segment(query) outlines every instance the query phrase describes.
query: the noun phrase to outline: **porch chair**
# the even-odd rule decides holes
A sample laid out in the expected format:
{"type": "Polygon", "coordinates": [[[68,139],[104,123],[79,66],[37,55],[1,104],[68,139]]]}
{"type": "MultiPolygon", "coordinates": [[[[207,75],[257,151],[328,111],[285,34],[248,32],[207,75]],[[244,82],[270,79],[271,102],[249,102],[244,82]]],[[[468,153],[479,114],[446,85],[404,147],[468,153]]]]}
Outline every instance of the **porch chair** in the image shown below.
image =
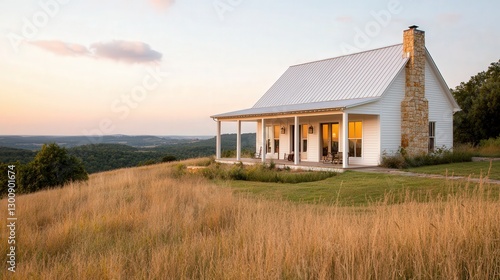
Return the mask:
{"type": "Polygon", "coordinates": [[[255,153],[254,158],[256,159],[260,159],[262,154],[262,148],[261,146],[258,153],[255,153]]]}
{"type": "Polygon", "coordinates": [[[292,152],[288,154],[285,153],[284,155],[284,159],[289,160],[287,161],[292,161],[293,163],[294,159],[294,152],[292,152]]]}
{"type": "Polygon", "coordinates": [[[342,164],[343,162],[343,156],[342,152],[339,152],[334,155],[332,163],[337,164],[342,164]]]}
{"type": "Polygon", "coordinates": [[[324,163],[333,163],[334,157],[332,153],[330,152],[329,151],[325,157],[324,155],[323,162],[324,163]]]}

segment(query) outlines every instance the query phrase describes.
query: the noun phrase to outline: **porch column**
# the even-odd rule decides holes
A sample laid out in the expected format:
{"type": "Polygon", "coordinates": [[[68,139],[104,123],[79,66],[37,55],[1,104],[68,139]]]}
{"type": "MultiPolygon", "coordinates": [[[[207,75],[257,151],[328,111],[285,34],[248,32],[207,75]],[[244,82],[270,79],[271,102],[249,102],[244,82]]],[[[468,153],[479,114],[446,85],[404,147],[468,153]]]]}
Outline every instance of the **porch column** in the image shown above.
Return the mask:
{"type": "Polygon", "coordinates": [[[294,118],[294,142],[295,142],[294,147],[294,164],[297,165],[300,163],[300,139],[300,135],[299,133],[300,129],[299,122],[299,118],[300,117],[296,116],[294,118]]]}
{"type": "Polygon", "coordinates": [[[221,159],[221,121],[218,120],[217,123],[217,127],[216,144],[216,159],[221,159]]]}
{"type": "Polygon", "coordinates": [[[265,163],[267,150],[266,145],[266,127],[265,120],[263,117],[262,121],[261,134],[261,145],[262,149],[261,156],[262,163],[265,163]]]}
{"type": "Polygon", "coordinates": [[[239,161],[241,160],[241,120],[238,120],[237,123],[237,135],[236,152],[236,160],[239,161]]]}
{"type": "Polygon", "coordinates": [[[348,113],[344,112],[342,114],[342,143],[343,149],[342,154],[343,158],[342,160],[343,164],[342,168],[348,168],[349,151],[348,132],[349,121],[348,118],[348,113]]]}

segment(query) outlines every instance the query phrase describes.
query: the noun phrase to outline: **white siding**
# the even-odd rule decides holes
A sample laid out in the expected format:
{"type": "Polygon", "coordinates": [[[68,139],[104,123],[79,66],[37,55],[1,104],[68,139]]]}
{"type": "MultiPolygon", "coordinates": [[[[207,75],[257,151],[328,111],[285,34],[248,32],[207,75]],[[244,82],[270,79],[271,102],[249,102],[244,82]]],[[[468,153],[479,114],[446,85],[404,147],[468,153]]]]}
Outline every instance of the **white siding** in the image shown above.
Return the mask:
{"type": "Polygon", "coordinates": [[[429,107],[429,122],[436,122],[435,133],[436,131],[435,140],[435,147],[440,147],[453,148],[453,108],[448,99],[444,90],[449,90],[447,89],[443,89],[437,79],[436,74],[429,65],[429,62],[426,62],[425,75],[426,73],[425,84],[426,90],[425,95],[428,101],[429,107]]]}
{"type": "Polygon", "coordinates": [[[319,162],[320,160],[320,144],[319,140],[320,134],[320,127],[319,122],[309,123],[313,126],[314,130],[313,129],[314,134],[308,134],[308,144],[307,161],[315,162],[319,162]]]}
{"type": "Polygon", "coordinates": [[[280,146],[279,157],[280,159],[284,159],[284,154],[289,154],[290,150],[290,130],[289,126],[285,126],[285,134],[280,134],[280,146]]]}
{"type": "Polygon", "coordinates": [[[375,102],[370,103],[368,104],[357,106],[353,108],[350,108],[345,111],[349,113],[350,114],[379,114],[383,111],[382,108],[386,109],[384,104],[385,103],[381,102],[384,98],[385,97],[381,97],[381,99],[375,102]]]}
{"type": "Polygon", "coordinates": [[[404,98],[405,92],[405,72],[403,69],[397,77],[391,86],[379,102],[383,105],[383,109],[380,115],[381,139],[381,153],[393,154],[397,152],[401,145],[401,103],[404,98]]]}
{"type": "Polygon", "coordinates": [[[364,116],[363,121],[363,165],[378,165],[380,162],[380,128],[379,117],[375,115],[369,116],[364,116]]]}

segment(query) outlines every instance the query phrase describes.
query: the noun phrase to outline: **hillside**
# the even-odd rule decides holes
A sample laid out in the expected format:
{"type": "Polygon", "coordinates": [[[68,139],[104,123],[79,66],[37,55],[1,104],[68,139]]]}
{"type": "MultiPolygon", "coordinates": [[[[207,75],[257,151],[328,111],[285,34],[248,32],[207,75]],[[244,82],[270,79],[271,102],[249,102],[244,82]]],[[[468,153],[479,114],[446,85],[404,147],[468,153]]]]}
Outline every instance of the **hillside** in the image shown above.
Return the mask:
{"type": "MultiPolygon", "coordinates": [[[[16,225],[23,233],[16,236],[18,266],[15,275],[3,268],[0,279],[31,279],[34,275],[41,279],[413,279],[497,279],[500,274],[500,230],[498,197],[486,198],[483,184],[475,191],[457,183],[448,182],[456,194],[439,197],[427,203],[417,203],[410,193],[391,194],[404,197],[405,202],[391,205],[390,197],[365,207],[343,207],[274,201],[234,194],[228,186],[221,187],[196,175],[179,173],[179,165],[175,163],[113,171],[91,175],[88,182],[68,185],[60,188],[17,197],[16,208],[22,215],[16,225]]],[[[7,242],[0,242],[0,251],[7,252],[7,242]]],[[[0,204],[3,210],[7,208],[5,198],[0,204]]],[[[3,227],[3,236],[7,234],[7,227],[3,227]]]]}
{"type": "MultiPolygon", "coordinates": [[[[76,156],[82,160],[88,173],[93,173],[127,167],[131,167],[148,162],[160,162],[162,158],[168,155],[173,156],[180,160],[215,155],[215,138],[203,139],[194,139],[186,138],[174,139],[172,138],[168,145],[164,144],[157,146],[149,147],[157,137],[146,137],[138,136],[136,137],[122,136],[127,142],[135,146],[113,143],[89,144],[67,148],[69,153],[76,156]]],[[[37,151],[7,147],[0,147],[0,162],[6,163],[10,163],[18,161],[24,164],[32,161],[37,151]]],[[[226,134],[222,136],[222,147],[223,151],[230,151],[236,149],[236,134],[226,134]]],[[[242,150],[255,151],[255,134],[242,134],[242,150]]],[[[28,140],[23,137],[24,141],[21,146],[34,146],[43,142],[27,142],[28,140]]],[[[82,137],[64,137],[62,138],[53,138],[52,140],[62,141],[67,138],[76,141],[82,137]]],[[[31,141],[45,141],[50,139],[44,136],[42,137],[32,137],[31,141]]],[[[117,136],[104,137],[107,142],[112,140],[116,142],[117,136]]],[[[4,140],[4,144],[8,140],[4,140]]]]}
{"type": "Polygon", "coordinates": [[[0,138],[0,147],[6,147],[31,150],[38,150],[44,143],[55,143],[62,147],[70,148],[84,145],[97,144],[120,144],[135,147],[155,147],[163,145],[170,145],[193,141],[204,140],[211,137],[201,136],[194,136],[190,137],[182,136],[148,136],[150,135],[143,136],[113,135],[107,135],[99,137],[75,136],[14,136],[2,135],[0,138]]]}

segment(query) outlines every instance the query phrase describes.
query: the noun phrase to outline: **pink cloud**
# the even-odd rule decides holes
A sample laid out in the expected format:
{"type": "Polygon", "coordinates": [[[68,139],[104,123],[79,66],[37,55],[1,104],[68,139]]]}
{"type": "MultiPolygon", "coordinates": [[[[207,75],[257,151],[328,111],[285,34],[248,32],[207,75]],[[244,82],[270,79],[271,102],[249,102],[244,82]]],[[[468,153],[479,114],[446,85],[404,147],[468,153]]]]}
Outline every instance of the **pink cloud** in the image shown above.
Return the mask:
{"type": "Polygon", "coordinates": [[[38,41],[32,41],[28,43],[58,55],[67,56],[74,56],[91,55],[86,47],[82,45],[64,42],[56,40],[49,41],[47,40],[42,40],[38,41]]]}
{"type": "Polygon", "coordinates": [[[131,63],[143,63],[160,61],[162,57],[162,54],[152,49],[148,44],[141,42],[134,42],[128,41],[114,40],[109,42],[101,42],[92,44],[90,48],[93,54],[97,57],[104,58],[131,63]]]}
{"type": "Polygon", "coordinates": [[[142,42],[132,41],[115,40],[108,42],[99,42],[91,44],[90,48],[79,44],[69,43],[56,40],[43,40],[38,41],[30,41],[29,44],[33,45],[57,55],[66,56],[84,56],[96,58],[103,58],[130,63],[148,63],[161,61],[162,55],[160,52],[154,50],[147,44],[142,42]]]}

